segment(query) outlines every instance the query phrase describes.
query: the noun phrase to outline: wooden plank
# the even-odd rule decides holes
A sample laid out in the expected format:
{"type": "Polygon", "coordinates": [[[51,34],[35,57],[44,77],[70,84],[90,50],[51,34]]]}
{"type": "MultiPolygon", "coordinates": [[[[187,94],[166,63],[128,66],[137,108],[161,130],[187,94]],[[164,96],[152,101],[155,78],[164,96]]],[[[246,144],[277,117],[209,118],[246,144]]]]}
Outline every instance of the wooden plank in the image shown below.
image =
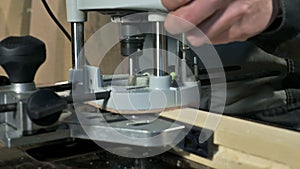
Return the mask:
{"type": "Polygon", "coordinates": [[[234,150],[253,156],[258,157],[278,163],[288,165],[292,169],[300,169],[300,164],[298,161],[298,157],[300,157],[300,133],[284,129],[279,128],[256,123],[231,117],[218,115],[202,111],[190,109],[184,109],[182,110],[177,110],[161,113],[161,116],[168,118],[173,119],[200,127],[207,128],[215,131],[214,136],[214,141],[216,145],[234,150]],[[216,129],[214,129],[215,123],[218,123],[216,129]]]}
{"type": "Polygon", "coordinates": [[[283,164],[266,159],[251,155],[234,150],[224,147],[220,146],[219,149],[214,156],[215,157],[211,160],[192,154],[177,150],[172,152],[183,157],[184,158],[191,161],[202,164],[209,167],[216,169],[290,169],[290,167],[284,164],[283,164]]]}

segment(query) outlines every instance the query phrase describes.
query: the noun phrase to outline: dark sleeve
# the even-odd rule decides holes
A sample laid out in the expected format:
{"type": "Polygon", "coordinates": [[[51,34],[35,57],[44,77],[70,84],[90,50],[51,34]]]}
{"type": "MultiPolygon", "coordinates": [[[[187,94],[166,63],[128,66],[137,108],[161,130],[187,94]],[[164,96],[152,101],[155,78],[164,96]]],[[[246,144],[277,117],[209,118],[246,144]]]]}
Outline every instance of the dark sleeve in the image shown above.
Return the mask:
{"type": "Polygon", "coordinates": [[[269,53],[273,53],[276,48],[283,42],[293,38],[298,35],[298,34],[300,30],[300,0],[281,0],[282,6],[282,17],[276,19],[270,27],[271,27],[261,34],[252,38],[248,39],[250,41],[256,44],[256,45],[264,50],[269,53]]]}

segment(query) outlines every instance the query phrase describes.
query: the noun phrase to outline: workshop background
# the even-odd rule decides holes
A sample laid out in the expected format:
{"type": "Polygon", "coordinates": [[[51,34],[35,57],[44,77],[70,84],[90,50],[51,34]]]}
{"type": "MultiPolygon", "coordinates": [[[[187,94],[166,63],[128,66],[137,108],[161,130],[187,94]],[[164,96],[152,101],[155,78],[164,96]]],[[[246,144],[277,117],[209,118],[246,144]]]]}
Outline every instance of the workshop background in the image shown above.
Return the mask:
{"type": "MultiPolygon", "coordinates": [[[[0,7],[0,40],[10,36],[31,35],[36,37],[45,42],[47,49],[47,60],[38,71],[35,79],[36,83],[41,85],[52,84],[56,82],[68,80],[69,78],[69,70],[71,67],[71,44],[51,19],[43,6],[40,0],[1,0],[0,7]]],[[[99,166],[102,168],[121,168],[120,162],[127,163],[122,165],[127,167],[132,164],[136,165],[136,160],[126,160],[112,155],[107,152],[98,151],[100,152],[89,154],[75,159],[67,159],[67,163],[77,168],[81,165],[86,165],[83,167],[99,166]],[[109,159],[103,158],[108,157],[109,159]]],[[[19,164],[23,167],[17,166],[16,168],[35,168],[34,161],[25,155],[23,151],[15,149],[0,148],[1,157],[0,158],[0,168],[8,168],[7,165],[15,166],[15,164],[19,164]],[[14,158],[18,159],[10,163],[6,162],[14,158]]],[[[103,74],[114,73],[114,68],[124,59],[119,55],[120,50],[117,44],[107,55],[100,66],[103,74]]],[[[87,39],[97,30],[103,25],[110,21],[110,17],[104,16],[96,12],[90,12],[88,17],[89,19],[86,25],[85,33],[87,39]]],[[[66,21],[65,0],[47,0],[54,13],[65,28],[70,32],[70,25],[66,21]]],[[[187,168],[192,166],[196,166],[192,168],[201,169],[197,164],[185,164],[185,162],[177,160],[173,156],[162,158],[159,156],[154,159],[146,159],[146,163],[150,162],[151,163],[148,168],[154,168],[151,164],[158,164],[157,160],[167,163],[172,163],[177,166],[161,166],[164,168],[187,168]]],[[[288,52],[281,55],[292,57],[298,55],[299,51],[300,40],[296,39],[299,43],[291,45],[289,42],[280,47],[288,50],[281,50],[288,52]]],[[[55,165],[58,168],[68,168],[64,165],[59,162],[57,164],[49,163],[44,164],[37,163],[42,166],[38,168],[54,168],[55,165]]],[[[2,68],[0,68],[0,74],[5,74],[2,68]]],[[[143,167],[135,167],[138,168],[146,168],[141,165],[143,167]]],[[[125,66],[123,70],[127,70],[125,66]]]]}
{"type": "MultiPolygon", "coordinates": [[[[65,81],[69,79],[69,70],[71,67],[71,44],[48,15],[40,0],[35,1],[29,0],[1,0],[0,9],[0,23],[0,38],[1,40],[9,36],[16,36],[31,35],[36,37],[45,42],[47,49],[47,60],[39,69],[36,76],[35,81],[38,85],[52,84],[61,81],[65,81]]],[[[88,21],[85,25],[85,39],[87,39],[102,26],[109,22],[111,17],[102,15],[97,12],[88,12],[88,21]]],[[[116,45],[107,55],[110,57],[105,57],[100,66],[103,74],[113,73],[115,69],[124,58],[120,54],[119,45],[116,45]]],[[[65,28],[70,32],[70,25],[66,20],[66,12],[65,1],[50,1],[47,2],[55,15],[65,28]]],[[[296,39],[297,43],[287,43],[281,46],[287,53],[282,54],[291,57],[296,56],[299,51],[300,40],[296,39]]],[[[0,75],[6,74],[0,66],[0,75]]],[[[122,71],[126,71],[127,67],[123,65],[122,71]]]]}
{"type": "MultiPolygon", "coordinates": [[[[18,36],[31,35],[36,37],[43,41],[46,45],[47,51],[47,60],[39,69],[35,78],[35,82],[39,85],[51,84],[62,81],[65,81],[69,79],[69,70],[71,67],[71,44],[59,29],[49,16],[40,0],[1,0],[0,9],[0,38],[1,40],[9,36],[18,36]]],[[[88,21],[85,26],[85,39],[87,39],[103,25],[110,21],[110,17],[102,15],[96,12],[90,12],[88,16],[88,21]]],[[[123,59],[120,54],[119,46],[117,45],[108,53],[109,57],[105,57],[100,66],[103,73],[113,73],[115,68],[123,59]]],[[[67,22],[66,13],[65,1],[57,0],[53,1],[49,0],[47,2],[55,15],[62,24],[68,31],[70,34],[70,24],[67,22]]],[[[4,75],[5,73],[1,67],[0,70],[0,74],[4,75]]]]}

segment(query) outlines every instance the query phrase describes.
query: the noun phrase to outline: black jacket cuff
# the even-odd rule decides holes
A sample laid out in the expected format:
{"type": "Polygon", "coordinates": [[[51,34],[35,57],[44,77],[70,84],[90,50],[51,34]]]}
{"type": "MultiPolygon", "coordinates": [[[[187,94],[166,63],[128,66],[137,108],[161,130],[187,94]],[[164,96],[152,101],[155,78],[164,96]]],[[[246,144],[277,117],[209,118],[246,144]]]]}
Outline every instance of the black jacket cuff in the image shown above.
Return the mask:
{"type": "Polygon", "coordinates": [[[266,30],[266,31],[259,35],[249,39],[249,40],[253,42],[259,47],[270,53],[273,53],[274,51],[281,43],[294,37],[299,33],[300,29],[300,0],[281,0],[282,6],[282,17],[276,19],[269,29],[266,30]],[[274,28],[275,25],[277,25],[277,29],[276,27],[274,28]]]}

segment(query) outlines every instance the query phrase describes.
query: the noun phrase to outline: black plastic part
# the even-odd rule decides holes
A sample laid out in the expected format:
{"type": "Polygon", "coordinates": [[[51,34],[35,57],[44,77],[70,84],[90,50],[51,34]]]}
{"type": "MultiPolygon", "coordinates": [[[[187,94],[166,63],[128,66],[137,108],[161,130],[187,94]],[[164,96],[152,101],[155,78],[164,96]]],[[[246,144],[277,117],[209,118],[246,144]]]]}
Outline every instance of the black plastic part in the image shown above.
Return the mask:
{"type": "Polygon", "coordinates": [[[67,106],[67,101],[59,96],[54,92],[50,90],[38,90],[29,97],[27,103],[27,111],[28,115],[33,122],[39,125],[44,126],[50,125],[56,123],[59,118],[62,112],[67,106]]]}
{"type": "Polygon", "coordinates": [[[106,92],[102,92],[87,94],[80,94],[82,95],[77,94],[72,96],[65,97],[64,99],[66,99],[68,104],[72,103],[76,103],[88,101],[97,100],[106,100],[110,98],[110,95],[111,91],[104,91],[106,92]]]}
{"type": "Polygon", "coordinates": [[[11,84],[9,79],[5,76],[0,76],[0,86],[4,86],[9,85],[11,84]]]}
{"type": "Polygon", "coordinates": [[[36,160],[40,161],[41,162],[50,162],[59,160],[72,157],[81,155],[97,151],[99,150],[99,146],[95,143],[93,141],[85,140],[75,140],[77,141],[67,142],[60,142],[52,144],[44,145],[42,147],[38,147],[27,150],[26,151],[27,154],[36,160]]]}
{"type": "Polygon", "coordinates": [[[141,35],[141,37],[131,37],[121,40],[121,55],[126,57],[131,55],[138,51],[138,50],[142,50],[143,48],[144,39],[141,35]]]}
{"type": "Polygon", "coordinates": [[[206,129],[201,128],[193,127],[187,135],[177,146],[187,152],[195,154],[208,159],[212,159],[215,151],[216,151],[217,147],[218,146],[214,145],[214,141],[213,136],[214,136],[213,131],[206,129]],[[205,141],[204,142],[200,142],[199,140],[200,136],[200,133],[204,139],[205,137],[205,141]]]}
{"type": "Polygon", "coordinates": [[[74,84],[70,83],[66,83],[68,84],[64,84],[49,86],[43,87],[39,87],[39,89],[44,90],[49,90],[57,92],[61,92],[69,90],[72,90],[72,85],[74,84]]]}
{"type": "Polygon", "coordinates": [[[12,112],[17,110],[17,103],[9,103],[11,104],[6,104],[0,105],[0,113],[12,112]]]}
{"type": "Polygon", "coordinates": [[[26,36],[22,37],[9,37],[5,39],[0,42],[0,64],[5,70],[8,75],[11,82],[14,83],[28,83],[33,82],[36,72],[40,66],[46,59],[46,49],[45,44],[41,41],[31,36],[26,36]]]}

